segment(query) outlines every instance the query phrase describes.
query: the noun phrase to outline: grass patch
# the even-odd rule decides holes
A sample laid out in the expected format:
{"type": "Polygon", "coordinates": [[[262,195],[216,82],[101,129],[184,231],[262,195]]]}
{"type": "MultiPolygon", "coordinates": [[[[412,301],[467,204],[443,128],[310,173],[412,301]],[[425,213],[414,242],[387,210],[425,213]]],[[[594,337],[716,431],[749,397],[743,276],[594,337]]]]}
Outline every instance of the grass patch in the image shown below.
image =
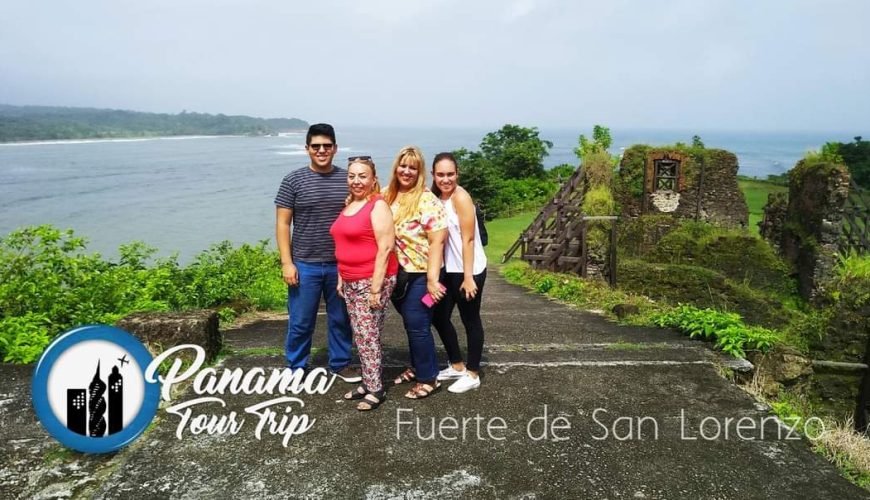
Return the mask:
{"type": "MultiPolygon", "coordinates": [[[[780,392],[776,399],[768,402],[774,413],[788,423],[799,422],[795,429],[801,431],[810,442],[815,452],[822,455],[838,468],[842,476],[863,489],[870,490],[870,439],[855,432],[851,416],[842,420],[814,417],[819,413],[814,405],[806,396],[786,390],[780,392]]],[[[758,398],[764,400],[756,393],[752,393],[758,398]]]]}
{"type": "Polygon", "coordinates": [[[845,282],[849,280],[856,279],[870,280],[870,255],[866,254],[861,255],[853,250],[847,255],[839,257],[839,265],[837,269],[837,277],[840,282],[845,282]]]}
{"type": "Polygon", "coordinates": [[[526,287],[566,303],[585,309],[601,309],[610,319],[617,319],[612,310],[617,304],[628,304],[638,306],[638,314],[630,316],[628,323],[633,324],[637,321],[650,325],[649,318],[655,313],[663,311],[663,306],[652,301],[645,297],[609,287],[605,282],[597,280],[585,280],[576,275],[563,273],[554,273],[532,269],[526,262],[512,261],[502,267],[502,274],[508,282],[526,287]]]}
{"type": "Polygon", "coordinates": [[[74,450],[58,445],[45,452],[43,459],[45,465],[49,465],[58,461],[65,462],[69,460],[78,453],[74,450]]]}
{"type": "Polygon", "coordinates": [[[740,189],[743,193],[749,210],[749,231],[753,234],[759,234],[758,223],[762,220],[763,214],[763,209],[767,202],[769,193],[784,192],[788,193],[788,187],[760,180],[739,179],[738,184],[740,189]]]}
{"type": "Polygon", "coordinates": [[[487,231],[489,235],[489,240],[488,245],[484,248],[489,264],[494,265],[500,264],[503,255],[514,242],[518,239],[521,234],[532,222],[539,213],[534,211],[532,212],[525,212],[511,217],[495,219],[486,223],[487,231]]]}
{"type": "Polygon", "coordinates": [[[830,424],[815,445],[816,450],[837,466],[845,477],[858,486],[870,490],[870,440],[863,436],[856,433],[853,429],[853,422],[848,418],[846,421],[830,424]]]}

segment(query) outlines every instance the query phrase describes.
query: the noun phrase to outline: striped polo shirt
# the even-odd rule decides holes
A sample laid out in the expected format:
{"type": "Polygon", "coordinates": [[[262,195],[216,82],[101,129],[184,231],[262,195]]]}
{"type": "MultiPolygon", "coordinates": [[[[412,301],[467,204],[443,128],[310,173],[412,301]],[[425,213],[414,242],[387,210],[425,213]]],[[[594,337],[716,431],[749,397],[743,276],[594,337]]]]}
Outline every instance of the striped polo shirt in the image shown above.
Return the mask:
{"type": "Polygon", "coordinates": [[[329,232],[331,226],[345,206],[345,200],[348,193],[346,170],[334,165],[329,173],[317,173],[308,166],[292,171],[283,178],[275,200],[276,207],[292,209],[292,255],[294,261],[315,262],[332,262],[336,261],[334,242],[329,232]]]}

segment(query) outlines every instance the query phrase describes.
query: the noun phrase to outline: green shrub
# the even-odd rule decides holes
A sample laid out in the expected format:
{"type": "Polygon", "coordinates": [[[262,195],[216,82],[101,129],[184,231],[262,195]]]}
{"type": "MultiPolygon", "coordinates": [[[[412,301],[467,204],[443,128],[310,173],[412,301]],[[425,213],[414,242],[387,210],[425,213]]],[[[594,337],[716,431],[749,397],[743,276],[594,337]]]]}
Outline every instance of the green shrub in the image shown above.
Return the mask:
{"type": "Polygon", "coordinates": [[[615,317],[612,312],[613,307],[619,304],[630,304],[638,307],[638,314],[630,316],[629,322],[636,324],[646,324],[645,320],[651,313],[662,310],[662,304],[652,302],[644,297],[628,293],[622,290],[610,288],[608,284],[600,280],[587,280],[573,274],[551,272],[532,269],[526,262],[516,261],[503,266],[501,271],[506,280],[511,283],[523,286],[562,301],[582,308],[602,310],[611,317],[615,317]]]}
{"type": "Polygon", "coordinates": [[[647,155],[653,148],[647,145],[633,145],[624,151],[622,158],[614,184],[614,188],[618,199],[621,203],[626,198],[639,198],[644,192],[643,180],[647,155]]]}
{"type": "Polygon", "coordinates": [[[714,341],[717,348],[736,357],[744,357],[746,349],[758,350],[764,352],[770,349],[779,338],[779,334],[771,330],[759,327],[747,327],[738,314],[721,312],[709,308],[701,309],[688,305],[681,305],[673,310],[654,316],[653,321],[657,326],[675,328],[692,338],[714,341]]]}
{"type": "Polygon", "coordinates": [[[49,333],[51,324],[48,317],[44,314],[28,312],[24,316],[16,317],[9,317],[0,319],[0,351],[3,362],[22,363],[30,363],[36,360],[51,340],[49,333]]]}
{"type": "Polygon", "coordinates": [[[836,315],[834,308],[816,308],[805,306],[791,311],[791,320],[782,327],[784,342],[802,352],[809,352],[811,346],[819,344],[828,333],[832,321],[836,315]]]}
{"type": "Polygon", "coordinates": [[[550,277],[546,276],[541,279],[535,283],[535,289],[540,293],[546,293],[550,291],[555,285],[555,280],[550,277]]]}
{"type": "Polygon", "coordinates": [[[487,216],[499,217],[524,211],[540,209],[544,205],[553,197],[559,187],[553,179],[528,178],[526,179],[509,179],[497,181],[495,194],[491,197],[486,206],[487,216]]]}
{"type": "Polygon", "coordinates": [[[208,250],[197,255],[194,262],[184,271],[189,305],[193,307],[214,307],[235,300],[248,300],[259,308],[273,307],[286,301],[286,289],[280,275],[280,260],[277,253],[267,249],[269,242],[265,240],[255,245],[243,244],[236,249],[228,240],[214,245],[208,250]]]}
{"type": "Polygon", "coordinates": [[[611,215],[615,214],[615,202],[608,186],[598,186],[592,188],[585,193],[582,205],[584,215],[596,216],[611,215]]]}
{"type": "Polygon", "coordinates": [[[234,302],[246,302],[262,309],[283,307],[286,300],[286,287],[281,278],[278,254],[263,241],[256,245],[244,244],[237,248],[226,241],[195,257],[193,264],[185,268],[179,267],[176,256],[153,260],[155,249],[140,242],[121,245],[116,262],[105,260],[98,254],[85,254],[86,241],[69,230],[63,231],[48,225],[17,229],[0,239],[0,359],[23,363],[32,362],[55,335],[74,326],[96,323],[110,324],[134,311],[163,311],[196,308],[216,308],[234,302]]]}
{"type": "Polygon", "coordinates": [[[547,178],[559,185],[560,185],[569,179],[574,173],[577,168],[576,166],[568,164],[561,164],[552,168],[547,171],[547,178]]]}
{"type": "Polygon", "coordinates": [[[839,255],[836,270],[836,284],[842,286],[843,284],[853,280],[870,280],[870,254],[858,254],[854,249],[847,255],[839,255]]]}
{"type": "Polygon", "coordinates": [[[583,159],[583,169],[589,188],[603,187],[610,188],[613,180],[614,162],[610,155],[606,150],[589,152],[583,159]]]}

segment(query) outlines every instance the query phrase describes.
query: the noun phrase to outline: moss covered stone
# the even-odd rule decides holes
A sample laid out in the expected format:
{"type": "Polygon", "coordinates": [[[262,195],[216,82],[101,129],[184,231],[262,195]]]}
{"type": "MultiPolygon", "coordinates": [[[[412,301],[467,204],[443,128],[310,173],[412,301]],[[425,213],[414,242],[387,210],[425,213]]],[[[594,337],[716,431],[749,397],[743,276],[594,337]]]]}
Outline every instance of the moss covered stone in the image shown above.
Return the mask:
{"type": "Polygon", "coordinates": [[[744,230],[736,230],[716,227],[703,223],[685,223],[662,239],[647,260],[655,262],[696,265],[718,271],[730,279],[762,290],[789,295],[796,291],[796,284],[792,278],[789,266],[778,256],[768,244],[744,230]]]}
{"type": "Polygon", "coordinates": [[[790,172],[788,205],[781,234],[781,250],[784,256],[799,272],[799,291],[807,300],[817,300],[825,296],[825,286],[833,277],[841,232],[844,207],[849,194],[849,173],[845,166],[818,160],[801,160],[790,172]]]}
{"type": "Polygon", "coordinates": [[[683,144],[660,147],[653,147],[646,145],[634,145],[624,152],[614,186],[615,198],[621,207],[623,216],[635,217],[647,213],[666,212],[678,218],[694,218],[734,226],[745,226],[748,222],[748,207],[737,183],[738,161],[734,154],[724,150],[699,147],[690,147],[683,144]],[[679,161],[677,188],[673,191],[655,191],[653,184],[653,160],[669,158],[679,161]]]}
{"type": "Polygon", "coordinates": [[[738,312],[747,323],[769,327],[779,327],[789,315],[780,303],[761,291],[753,289],[743,283],[736,283],[717,271],[694,265],[657,263],[653,263],[635,259],[623,259],[618,265],[618,279],[619,287],[628,291],[645,295],[655,300],[663,300],[673,304],[684,303],[726,311],[738,312]]]}
{"type": "Polygon", "coordinates": [[[785,295],[793,294],[796,290],[796,284],[790,267],[767,243],[742,229],[725,228],[702,222],[679,221],[667,215],[647,215],[621,222],[619,230],[619,254],[623,257],[633,257],[656,263],[700,266],[719,272],[733,281],[747,284],[758,289],[785,295]]]}
{"type": "Polygon", "coordinates": [[[617,226],[619,255],[627,257],[643,257],[650,254],[661,239],[679,226],[680,222],[668,214],[651,214],[632,218],[621,218],[617,226]]]}

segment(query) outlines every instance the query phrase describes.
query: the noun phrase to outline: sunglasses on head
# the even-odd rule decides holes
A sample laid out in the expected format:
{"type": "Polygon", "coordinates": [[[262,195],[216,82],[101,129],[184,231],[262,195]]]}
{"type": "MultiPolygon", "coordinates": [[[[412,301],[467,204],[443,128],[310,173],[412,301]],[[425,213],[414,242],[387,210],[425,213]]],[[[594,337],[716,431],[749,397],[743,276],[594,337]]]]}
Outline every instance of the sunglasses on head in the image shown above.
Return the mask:
{"type": "Polygon", "coordinates": [[[320,151],[318,150],[322,149],[326,151],[331,151],[335,145],[331,143],[322,143],[320,144],[310,144],[309,143],[308,148],[315,151],[320,151]]]}
{"type": "Polygon", "coordinates": [[[348,157],[348,163],[351,163],[355,161],[372,161],[372,157],[368,155],[362,155],[360,156],[354,156],[348,157]]]}

